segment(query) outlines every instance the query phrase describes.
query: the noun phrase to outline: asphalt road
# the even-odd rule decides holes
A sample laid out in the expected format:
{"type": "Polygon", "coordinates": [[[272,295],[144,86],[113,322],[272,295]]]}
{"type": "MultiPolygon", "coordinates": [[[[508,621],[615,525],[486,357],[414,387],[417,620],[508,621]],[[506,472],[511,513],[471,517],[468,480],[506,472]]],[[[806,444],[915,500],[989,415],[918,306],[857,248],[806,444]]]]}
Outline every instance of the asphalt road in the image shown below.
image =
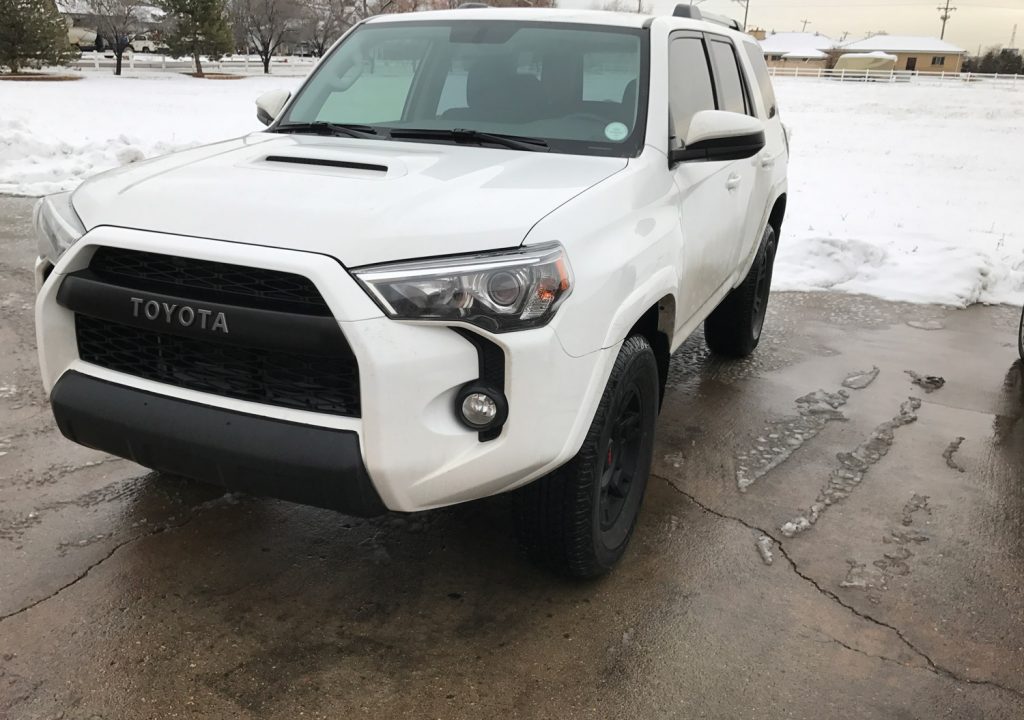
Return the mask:
{"type": "Polygon", "coordinates": [[[750,361],[726,363],[709,358],[698,335],[677,354],[659,428],[655,464],[638,533],[621,567],[609,578],[593,583],[567,583],[534,568],[519,556],[503,498],[423,515],[361,521],[325,511],[221,492],[74,446],[56,432],[36,374],[32,312],[30,201],[0,197],[0,718],[611,718],[1024,718],[1024,377],[1015,357],[1016,309],[978,306],[962,311],[824,294],[773,295],[766,341],[750,361]],[[930,392],[912,383],[906,371],[944,377],[945,385],[930,392]]]}

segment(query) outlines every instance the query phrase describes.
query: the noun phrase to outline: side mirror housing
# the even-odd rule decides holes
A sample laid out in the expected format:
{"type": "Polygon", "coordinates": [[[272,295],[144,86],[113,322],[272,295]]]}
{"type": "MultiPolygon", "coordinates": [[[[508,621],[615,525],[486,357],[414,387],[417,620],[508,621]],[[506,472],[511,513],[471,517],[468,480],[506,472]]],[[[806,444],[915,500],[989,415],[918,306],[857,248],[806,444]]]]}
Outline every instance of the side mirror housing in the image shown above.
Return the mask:
{"type": "Polygon", "coordinates": [[[257,118],[263,125],[270,125],[280,113],[291,96],[290,90],[276,89],[264,93],[256,99],[257,114],[257,118]]]}
{"type": "Polygon", "coordinates": [[[765,127],[761,120],[744,114],[714,110],[696,112],[692,120],[682,148],[670,150],[670,159],[672,163],[691,161],[725,161],[746,159],[756,155],[765,145],[765,127]]]}

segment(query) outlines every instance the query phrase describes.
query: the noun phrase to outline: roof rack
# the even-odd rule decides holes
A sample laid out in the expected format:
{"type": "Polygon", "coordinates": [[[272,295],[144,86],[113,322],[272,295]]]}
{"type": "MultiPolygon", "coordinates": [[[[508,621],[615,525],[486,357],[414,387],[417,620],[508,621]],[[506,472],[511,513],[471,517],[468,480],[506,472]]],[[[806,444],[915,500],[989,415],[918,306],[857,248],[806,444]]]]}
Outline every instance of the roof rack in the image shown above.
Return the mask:
{"type": "Polygon", "coordinates": [[[489,8],[490,5],[480,2],[466,2],[460,4],[456,9],[476,9],[489,8]]]}
{"type": "Polygon", "coordinates": [[[695,20],[703,20],[728,27],[734,30],[743,32],[739,22],[731,18],[711,13],[704,13],[696,6],[682,3],[676,5],[672,13],[674,17],[685,18],[695,20]]]}
{"type": "Polygon", "coordinates": [[[696,20],[701,20],[703,17],[699,7],[688,4],[677,4],[672,13],[674,17],[686,18],[696,20]]]}

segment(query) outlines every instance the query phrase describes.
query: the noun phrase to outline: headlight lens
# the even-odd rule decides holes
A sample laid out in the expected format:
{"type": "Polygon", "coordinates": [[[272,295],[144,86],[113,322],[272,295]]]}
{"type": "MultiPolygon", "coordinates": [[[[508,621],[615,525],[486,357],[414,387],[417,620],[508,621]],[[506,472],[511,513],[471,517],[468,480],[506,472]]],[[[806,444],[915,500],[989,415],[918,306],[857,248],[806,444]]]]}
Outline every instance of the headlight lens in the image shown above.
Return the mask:
{"type": "Polygon", "coordinates": [[[354,270],[355,276],[390,317],[411,320],[463,321],[497,333],[545,325],[572,289],[571,273],[563,248],[556,243],[506,252],[364,267],[354,270]]]}
{"type": "Polygon", "coordinates": [[[55,264],[61,255],[85,233],[86,229],[72,207],[70,191],[44,197],[35,205],[34,220],[39,256],[55,264]]]}

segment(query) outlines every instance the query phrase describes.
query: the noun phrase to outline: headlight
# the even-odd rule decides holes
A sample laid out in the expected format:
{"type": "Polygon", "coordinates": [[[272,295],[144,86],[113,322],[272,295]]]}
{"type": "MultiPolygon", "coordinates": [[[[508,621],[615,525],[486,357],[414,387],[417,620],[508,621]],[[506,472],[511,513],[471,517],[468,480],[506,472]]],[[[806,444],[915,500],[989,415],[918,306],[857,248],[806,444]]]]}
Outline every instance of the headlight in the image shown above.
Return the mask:
{"type": "Polygon", "coordinates": [[[506,252],[364,267],[354,270],[354,275],[391,318],[413,320],[463,321],[494,332],[516,330],[540,326],[549,322],[558,306],[571,293],[572,281],[570,269],[562,247],[556,243],[506,252]]]}
{"type": "Polygon", "coordinates": [[[71,192],[65,192],[44,197],[36,205],[34,213],[34,224],[37,237],[37,245],[39,256],[55,264],[62,254],[87,231],[71,205],[71,192]]]}

